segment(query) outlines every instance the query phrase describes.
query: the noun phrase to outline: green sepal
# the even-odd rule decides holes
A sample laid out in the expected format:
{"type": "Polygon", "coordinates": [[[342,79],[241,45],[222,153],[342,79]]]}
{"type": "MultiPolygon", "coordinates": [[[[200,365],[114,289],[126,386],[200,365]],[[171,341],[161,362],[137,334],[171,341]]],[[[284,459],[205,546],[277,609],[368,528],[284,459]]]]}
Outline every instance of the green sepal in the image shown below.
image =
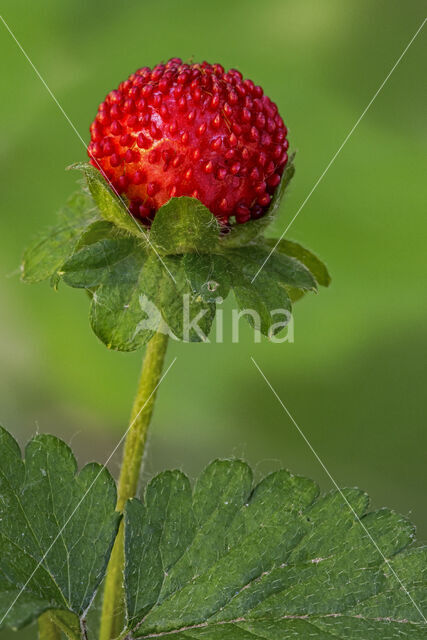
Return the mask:
{"type": "Polygon", "coordinates": [[[157,211],[150,232],[150,242],[161,255],[173,255],[191,253],[211,253],[217,248],[219,240],[219,223],[209,210],[198,199],[187,197],[179,197],[171,199],[157,211]]]}
{"type": "Polygon", "coordinates": [[[75,252],[84,246],[92,244],[113,234],[115,230],[119,236],[120,230],[112,223],[106,220],[100,219],[89,225],[85,228],[75,248],[75,252]]]}
{"type": "Polygon", "coordinates": [[[298,243],[285,239],[281,239],[278,243],[276,239],[269,238],[263,239],[263,244],[270,250],[274,248],[274,250],[281,254],[295,258],[309,270],[320,286],[328,287],[331,281],[331,277],[325,264],[313,253],[298,243]]]}
{"type": "Polygon", "coordinates": [[[85,288],[92,293],[90,317],[92,328],[98,337],[112,350],[132,351],[147,343],[156,330],[162,330],[179,339],[189,341],[203,340],[208,335],[214,315],[214,305],[194,292],[186,275],[184,264],[187,255],[165,256],[160,260],[158,255],[143,247],[137,238],[121,235],[114,229],[105,231],[105,235],[97,235],[95,242],[81,246],[62,267],[61,273],[65,283],[77,288],[85,288]],[[201,313],[202,317],[200,324],[201,334],[191,329],[186,333],[184,320],[187,314],[190,320],[201,313]]]}
{"type": "Polygon", "coordinates": [[[112,282],[126,277],[126,273],[123,267],[123,262],[127,267],[127,261],[130,255],[146,257],[146,249],[136,237],[122,234],[112,223],[102,221],[90,226],[81,237],[73,254],[62,266],[60,274],[64,282],[71,287],[92,289],[104,282],[112,282]]]}
{"type": "Polygon", "coordinates": [[[226,248],[233,248],[242,247],[254,242],[264,234],[267,229],[275,220],[287,189],[295,173],[295,167],[294,163],[295,153],[290,156],[284,171],[280,182],[275,192],[267,212],[259,220],[251,220],[245,223],[233,225],[229,231],[222,236],[220,241],[222,246],[226,248]]]}
{"type": "Polygon", "coordinates": [[[291,301],[285,288],[281,287],[267,272],[261,273],[259,277],[252,283],[247,279],[242,279],[240,273],[234,272],[235,279],[233,285],[236,301],[240,312],[247,320],[254,329],[259,331],[264,335],[271,338],[277,334],[290,323],[291,313],[292,308],[291,301]],[[251,310],[256,311],[257,316],[252,315],[251,310]]]}
{"type": "Polygon", "coordinates": [[[86,226],[96,220],[98,214],[91,197],[86,192],[77,192],[70,197],[65,206],[58,212],[58,224],[37,235],[35,240],[24,252],[21,268],[21,276],[23,281],[29,283],[35,283],[50,279],[52,286],[56,287],[60,278],[58,272],[64,261],[72,254],[81,235],[86,226]]]}
{"type": "Polygon", "coordinates": [[[309,269],[301,262],[297,259],[284,253],[275,252],[271,253],[269,249],[260,244],[253,245],[233,251],[233,260],[239,267],[239,271],[254,283],[264,271],[268,273],[271,278],[275,278],[278,283],[309,291],[317,291],[317,283],[316,279],[309,269]]]}
{"type": "Polygon", "coordinates": [[[191,289],[196,297],[200,296],[206,302],[214,302],[221,298],[221,302],[227,297],[230,291],[231,285],[230,263],[226,255],[216,254],[204,254],[193,253],[184,255],[183,262],[186,276],[189,282],[191,289]]]}
{"type": "Polygon", "coordinates": [[[205,341],[209,333],[215,314],[215,304],[205,300],[200,296],[194,293],[187,277],[184,263],[185,255],[165,256],[161,263],[156,255],[151,254],[142,272],[143,291],[147,298],[160,311],[162,320],[168,328],[171,336],[187,342],[194,342],[205,341]],[[191,327],[191,323],[197,316],[201,317],[198,323],[201,334],[191,327]]]}
{"type": "Polygon", "coordinates": [[[101,216],[106,220],[113,223],[118,227],[136,236],[146,237],[146,233],[142,226],[130,213],[127,207],[127,203],[112,187],[105,179],[100,171],[89,163],[80,163],[72,164],[68,169],[74,169],[81,170],[84,174],[88,187],[96,206],[101,216]]]}
{"type": "Polygon", "coordinates": [[[282,239],[275,248],[273,240],[262,237],[266,227],[272,221],[294,172],[293,157],[291,157],[267,214],[259,220],[233,226],[229,233],[224,235],[215,216],[196,199],[188,197],[172,198],[159,209],[149,230],[131,216],[121,198],[113,191],[99,171],[86,162],[72,166],[84,172],[89,191],[81,194],[68,212],[66,227],[49,234],[26,252],[23,268],[23,279],[31,282],[49,278],[56,289],[62,279],[69,286],[86,289],[91,299],[90,321],[94,332],[109,348],[124,351],[134,350],[146,344],[156,330],[161,330],[180,340],[198,341],[206,339],[213,321],[216,307],[233,291],[241,314],[266,337],[271,337],[286,325],[281,317],[279,324],[276,316],[279,309],[290,319],[291,305],[308,291],[316,291],[318,285],[328,286],[330,278],[326,268],[316,256],[298,244],[282,239]],[[201,316],[200,331],[193,325],[185,332],[186,320],[191,322],[197,316],[201,316]],[[245,310],[251,310],[260,316],[254,319],[254,314],[245,310]]]}
{"type": "Polygon", "coordinates": [[[156,330],[155,326],[142,326],[147,314],[144,312],[142,282],[142,271],[147,259],[147,254],[137,243],[133,249],[119,261],[105,265],[103,277],[99,287],[92,291],[92,296],[90,312],[90,320],[92,328],[100,340],[110,349],[122,351],[132,351],[142,346],[148,342],[156,330]]]}
{"type": "Polygon", "coordinates": [[[67,285],[89,289],[92,295],[91,312],[91,324],[97,336],[111,349],[126,351],[137,349],[150,339],[157,327],[180,340],[199,341],[208,335],[214,317],[216,303],[222,302],[232,290],[244,318],[269,338],[286,326],[284,312],[289,322],[291,310],[291,301],[307,291],[317,291],[317,280],[309,268],[313,269],[322,284],[328,282],[325,269],[317,258],[297,244],[284,240],[272,254],[270,242],[262,239],[245,247],[224,248],[218,240],[218,224],[214,216],[194,198],[175,198],[159,210],[153,223],[148,245],[136,237],[128,235],[107,221],[96,221],[83,233],[74,253],[61,269],[61,276],[67,285]],[[184,315],[187,308],[190,320],[201,313],[200,333],[192,329],[187,335],[184,330],[184,315]],[[242,313],[251,309],[258,314],[259,319],[249,312],[242,313]]]}

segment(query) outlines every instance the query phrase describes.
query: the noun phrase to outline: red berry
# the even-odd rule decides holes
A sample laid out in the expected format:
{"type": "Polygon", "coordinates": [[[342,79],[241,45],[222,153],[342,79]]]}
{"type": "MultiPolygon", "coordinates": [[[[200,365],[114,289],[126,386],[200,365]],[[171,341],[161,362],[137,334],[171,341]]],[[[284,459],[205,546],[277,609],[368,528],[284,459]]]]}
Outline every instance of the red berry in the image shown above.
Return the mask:
{"type": "Polygon", "coordinates": [[[88,152],[91,163],[109,177],[114,188],[128,198],[131,214],[145,220],[173,196],[196,196],[223,224],[235,221],[239,223],[258,218],[266,212],[287,161],[287,130],[275,104],[250,80],[244,80],[237,70],[224,71],[220,64],[186,64],[176,57],[164,64],[140,69],[106,96],[90,129],[91,137],[88,152]]]}

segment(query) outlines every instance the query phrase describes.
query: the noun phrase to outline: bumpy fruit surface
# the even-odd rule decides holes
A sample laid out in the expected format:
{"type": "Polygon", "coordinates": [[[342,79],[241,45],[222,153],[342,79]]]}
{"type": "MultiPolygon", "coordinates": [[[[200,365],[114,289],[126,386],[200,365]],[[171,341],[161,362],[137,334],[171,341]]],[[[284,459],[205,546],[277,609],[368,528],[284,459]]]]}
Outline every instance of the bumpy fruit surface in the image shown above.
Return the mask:
{"type": "Polygon", "coordinates": [[[220,64],[186,64],[176,57],[163,64],[159,64],[152,69],[145,67],[138,70],[106,96],[90,128],[91,136],[88,152],[92,164],[102,171],[118,193],[127,197],[131,214],[149,223],[158,208],[172,197],[185,195],[197,198],[224,224],[245,222],[263,215],[267,210],[288,159],[287,130],[275,104],[249,79],[244,80],[241,73],[233,68],[226,73],[220,64]]]}

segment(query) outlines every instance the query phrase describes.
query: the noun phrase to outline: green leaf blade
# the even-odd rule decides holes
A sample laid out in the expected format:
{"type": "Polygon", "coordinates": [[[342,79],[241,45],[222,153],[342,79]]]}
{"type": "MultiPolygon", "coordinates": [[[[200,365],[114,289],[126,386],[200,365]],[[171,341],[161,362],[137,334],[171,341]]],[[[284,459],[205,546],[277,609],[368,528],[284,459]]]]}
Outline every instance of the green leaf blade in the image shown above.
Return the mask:
{"type": "Polygon", "coordinates": [[[137,250],[130,253],[111,267],[103,277],[102,284],[93,293],[90,314],[90,320],[92,328],[99,339],[110,349],[122,351],[132,351],[147,343],[156,330],[155,326],[145,322],[149,308],[148,301],[144,296],[142,282],[144,266],[148,258],[144,252],[137,250]]]}
{"type": "Polygon", "coordinates": [[[184,270],[192,291],[195,296],[199,296],[206,302],[214,302],[219,298],[225,299],[228,295],[231,287],[230,268],[229,262],[225,256],[216,254],[203,254],[191,253],[185,255],[183,259],[184,270]]]}
{"type": "Polygon", "coordinates": [[[264,240],[264,242],[270,249],[274,248],[279,253],[295,258],[307,268],[315,278],[318,284],[327,288],[332,280],[325,264],[313,253],[298,243],[286,239],[282,239],[278,243],[275,239],[269,238],[264,240]]]}
{"type": "Polygon", "coordinates": [[[15,440],[4,429],[0,429],[0,548],[0,628],[4,626],[18,628],[30,622],[48,609],[61,609],[81,617],[88,606],[104,575],[119,521],[119,514],[115,512],[116,491],[114,483],[107,470],[97,465],[88,465],[78,473],[75,458],[66,444],[51,436],[35,436],[27,446],[24,461],[15,440]]]}
{"type": "Polygon", "coordinates": [[[242,263],[242,268],[248,277],[255,282],[260,276],[264,272],[275,278],[280,284],[294,287],[310,291],[317,291],[317,283],[314,277],[306,266],[294,257],[281,253],[272,252],[260,245],[238,249],[235,253],[240,259],[242,263]]]}
{"type": "Polygon", "coordinates": [[[149,484],[146,491],[146,506],[136,499],[129,502],[126,512],[127,529],[131,533],[126,539],[126,551],[127,557],[139,556],[139,567],[149,567],[145,579],[141,580],[141,572],[131,565],[126,568],[129,584],[127,604],[131,626],[133,620],[137,620],[152,608],[158,598],[168,571],[185,551],[186,547],[192,540],[194,528],[190,482],[181,472],[163,472],[149,484]],[[158,495],[162,496],[160,500],[156,499],[158,495]]]}
{"type": "Polygon", "coordinates": [[[156,319],[156,312],[160,313],[164,326],[163,330],[167,331],[171,336],[186,342],[198,342],[207,340],[215,314],[215,304],[205,300],[199,295],[194,293],[186,274],[185,265],[185,256],[181,255],[173,256],[166,256],[160,261],[157,256],[152,254],[148,259],[140,277],[145,297],[153,306],[152,316],[156,319]]]}
{"type": "Polygon", "coordinates": [[[119,236],[100,240],[77,251],[63,267],[63,278],[66,283],[78,287],[93,287],[91,309],[91,325],[96,334],[108,348],[124,351],[132,351],[145,344],[156,331],[162,331],[178,339],[186,341],[199,341],[207,339],[215,312],[215,304],[205,299],[193,289],[187,277],[184,264],[186,256],[165,256],[162,260],[149,249],[145,250],[135,238],[119,236]]]}
{"type": "Polygon", "coordinates": [[[234,250],[229,258],[232,283],[237,302],[240,312],[254,328],[270,339],[288,325],[291,319],[292,306],[285,283],[292,281],[308,287],[314,287],[314,281],[303,265],[286,260],[267,262],[260,271],[259,268],[268,255],[255,245],[250,247],[234,250]],[[259,269],[258,275],[254,280],[254,277],[259,269]]]}
{"type": "MultiPolygon", "coordinates": [[[[399,637],[411,640],[424,637],[427,627],[411,599],[415,594],[422,605],[426,598],[425,551],[413,547],[413,527],[407,520],[387,509],[367,513],[368,503],[366,494],[354,488],[319,496],[315,483],[283,471],[275,472],[253,487],[250,469],[240,466],[237,461],[219,461],[208,467],[195,486],[191,502],[187,485],[185,513],[192,514],[189,529],[181,522],[182,547],[167,570],[158,565],[158,584],[162,584],[154,603],[142,616],[132,616],[133,637],[138,638],[163,637],[202,638],[213,640],[228,638],[263,638],[273,640],[291,637],[304,640],[308,637],[365,640],[389,639],[399,637]],[[393,567],[412,593],[410,598],[392,572],[393,567]],[[385,561],[372,538],[390,561],[385,561]]],[[[139,516],[136,520],[126,516],[125,533],[127,539],[149,524],[154,513],[161,514],[166,495],[167,503],[178,512],[173,490],[166,491],[153,481],[149,503],[139,504],[139,516]]],[[[127,547],[127,570],[139,575],[143,585],[143,576],[149,565],[141,561],[140,549],[127,547]]],[[[128,598],[132,598],[131,591],[142,587],[126,578],[128,598]]],[[[151,543],[146,534],[143,548],[146,555],[149,551],[151,543]]],[[[155,541],[152,548],[159,551],[155,541]]]]}
{"type": "Polygon", "coordinates": [[[40,234],[24,253],[21,269],[22,280],[27,283],[37,283],[55,277],[63,263],[74,250],[80,236],[86,226],[96,219],[96,212],[94,208],[92,199],[85,193],[75,193],[68,201],[66,205],[59,213],[59,223],[55,226],[40,234]]]}
{"type": "Polygon", "coordinates": [[[104,222],[91,225],[80,239],[77,249],[73,254],[63,265],[61,269],[61,277],[68,286],[79,288],[92,288],[112,279],[112,274],[116,273],[118,278],[118,274],[122,271],[120,265],[133,254],[140,254],[145,256],[145,250],[134,237],[117,234],[113,225],[104,222]]]}

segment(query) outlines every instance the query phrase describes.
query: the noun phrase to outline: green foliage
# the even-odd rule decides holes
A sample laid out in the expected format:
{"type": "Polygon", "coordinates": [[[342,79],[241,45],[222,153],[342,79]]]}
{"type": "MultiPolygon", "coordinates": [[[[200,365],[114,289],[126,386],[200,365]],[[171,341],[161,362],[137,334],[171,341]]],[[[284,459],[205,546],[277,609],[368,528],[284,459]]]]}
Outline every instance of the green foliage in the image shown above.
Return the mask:
{"type": "Polygon", "coordinates": [[[324,263],[316,256],[301,245],[286,239],[283,239],[278,242],[274,239],[264,239],[263,243],[267,246],[270,250],[274,248],[277,253],[292,257],[297,260],[309,270],[319,285],[327,287],[331,281],[328,271],[324,263]]]}
{"type": "Polygon", "coordinates": [[[35,240],[25,251],[21,268],[23,282],[35,283],[50,279],[54,282],[58,279],[58,272],[63,263],[73,252],[80,236],[87,225],[94,221],[98,214],[92,200],[86,192],[77,192],[70,197],[65,207],[59,212],[57,225],[38,235],[35,240]]]}
{"type": "Polygon", "coordinates": [[[241,461],[215,461],[202,473],[192,491],[187,477],[178,471],[161,473],[148,485],[143,502],[135,499],[128,503],[125,516],[126,564],[125,574],[129,625],[135,638],[168,637],[176,639],[203,638],[211,640],[264,638],[270,640],[289,638],[338,638],[371,640],[399,638],[422,639],[427,629],[412,599],[421,606],[426,598],[426,549],[413,547],[414,529],[406,519],[386,509],[367,514],[368,497],[359,489],[349,489],[320,496],[314,482],[283,471],[272,473],[254,487],[250,468],[241,461]],[[389,561],[385,563],[371,536],[389,561]],[[411,596],[402,587],[396,575],[400,578],[411,596]]]}
{"type": "Polygon", "coordinates": [[[158,255],[145,249],[135,237],[118,234],[114,226],[104,229],[105,233],[89,234],[94,241],[87,244],[81,244],[79,248],[63,266],[62,271],[64,282],[74,287],[86,288],[92,291],[92,298],[90,315],[92,327],[99,338],[110,348],[125,351],[133,350],[146,343],[162,321],[174,336],[191,341],[201,339],[193,329],[186,337],[183,322],[185,308],[191,318],[200,313],[204,316],[199,324],[202,331],[208,333],[214,314],[212,305],[194,296],[184,269],[184,256],[165,256],[160,261],[158,255]]]}
{"type": "Polygon", "coordinates": [[[187,197],[180,197],[169,200],[156,214],[150,232],[150,241],[161,255],[171,255],[178,254],[212,252],[217,248],[219,240],[219,224],[217,220],[205,206],[198,199],[187,197]]]}
{"type": "Polygon", "coordinates": [[[91,289],[111,279],[114,272],[122,268],[121,266],[131,255],[140,256],[145,256],[145,251],[140,246],[135,238],[124,235],[118,232],[116,227],[111,223],[103,221],[98,221],[88,227],[82,235],[74,252],[62,266],[61,275],[65,283],[72,287],[91,289]]]}
{"type": "MultiPolygon", "coordinates": [[[[357,640],[421,639],[427,630],[419,611],[426,600],[426,550],[415,546],[413,526],[404,518],[386,509],[368,513],[368,496],[356,488],[320,495],[316,483],[283,470],[270,474],[255,485],[249,465],[239,460],[216,460],[203,471],[192,489],[189,479],[180,471],[165,471],[154,478],[146,487],[143,500],[131,499],[125,509],[125,581],[127,628],[121,637],[134,638],[166,637],[184,639],[201,637],[208,640],[264,638],[270,640],[338,637],[357,640]]],[[[56,624],[73,640],[81,638],[80,623],[90,609],[96,591],[103,578],[120,517],[114,510],[116,490],[108,471],[92,463],[77,474],[75,458],[67,445],[53,436],[35,436],[28,445],[23,461],[16,441],[1,428],[0,441],[0,627],[22,628],[48,609],[56,624]]]]}
{"type": "Polygon", "coordinates": [[[89,464],[78,473],[76,461],[69,447],[63,441],[51,436],[36,436],[27,445],[23,461],[17,443],[8,432],[0,427],[0,627],[20,628],[33,620],[46,610],[57,609],[68,614],[60,616],[64,626],[71,630],[79,627],[77,619],[83,616],[104,576],[111,549],[118,529],[119,514],[115,512],[116,490],[114,482],[107,470],[96,464],[89,464]]]}
{"type": "Polygon", "coordinates": [[[274,241],[262,238],[265,228],[273,219],[295,169],[291,159],[266,216],[259,220],[234,226],[226,232],[222,231],[217,220],[207,208],[196,199],[187,197],[173,198],[157,211],[150,230],[144,229],[129,213],[124,203],[105,181],[101,173],[89,164],[73,165],[84,172],[89,191],[69,203],[67,210],[67,224],[62,223],[25,253],[23,267],[23,280],[30,282],[51,278],[56,287],[61,279],[71,287],[86,289],[91,297],[90,321],[94,332],[109,349],[132,351],[146,344],[156,330],[161,330],[180,340],[199,341],[207,339],[215,314],[216,304],[223,301],[233,290],[240,313],[260,332],[271,339],[290,319],[293,302],[309,291],[316,291],[318,285],[328,286],[330,280],[326,268],[316,256],[296,243],[283,239],[272,253],[274,241]]]}
{"type": "Polygon", "coordinates": [[[185,255],[183,261],[184,269],[192,291],[195,296],[199,296],[204,300],[210,302],[214,302],[220,297],[224,300],[230,292],[231,282],[230,264],[225,255],[215,253],[207,254],[190,253],[185,255]]]}
{"type": "Polygon", "coordinates": [[[83,171],[90,192],[93,198],[95,204],[102,217],[106,220],[113,223],[119,228],[139,236],[143,236],[144,232],[142,228],[129,212],[126,203],[111,187],[104,178],[100,171],[88,163],[77,163],[69,167],[69,169],[77,169],[83,171]]]}

